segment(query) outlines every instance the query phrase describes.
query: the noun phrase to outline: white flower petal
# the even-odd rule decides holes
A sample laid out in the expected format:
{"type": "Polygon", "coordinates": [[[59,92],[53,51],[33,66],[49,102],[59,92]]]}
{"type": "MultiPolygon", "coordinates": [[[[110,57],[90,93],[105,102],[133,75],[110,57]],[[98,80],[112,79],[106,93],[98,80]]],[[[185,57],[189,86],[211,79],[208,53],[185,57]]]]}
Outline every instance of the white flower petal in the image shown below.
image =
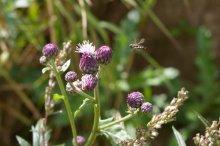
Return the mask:
{"type": "Polygon", "coordinates": [[[88,41],[84,40],[82,44],[79,43],[76,48],[76,51],[74,52],[85,54],[89,54],[93,55],[95,52],[95,45],[94,47],[93,43],[91,43],[87,40],[88,41]]]}

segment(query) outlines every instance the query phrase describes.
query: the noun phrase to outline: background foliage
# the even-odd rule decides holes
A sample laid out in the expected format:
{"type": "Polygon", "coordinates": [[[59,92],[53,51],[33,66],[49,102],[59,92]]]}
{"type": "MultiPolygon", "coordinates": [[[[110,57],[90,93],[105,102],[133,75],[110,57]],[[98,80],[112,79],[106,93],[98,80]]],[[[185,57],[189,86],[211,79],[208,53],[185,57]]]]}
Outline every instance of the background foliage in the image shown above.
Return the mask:
{"type": "MultiPolygon", "coordinates": [[[[203,131],[204,124],[199,120],[201,116],[210,121],[220,118],[218,108],[220,104],[219,83],[219,58],[220,54],[219,47],[219,19],[217,6],[220,2],[213,0],[176,1],[138,0],[105,1],[99,0],[95,1],[85,0],[72,1],[68,0],[47,0],[43,1],[31,0],[1,0],[0,9],[0,77],[0,145],[10,146],[17,145],[16,134],[32,141],[30,129],[31,125],[36,125],[37,120],[44,115],[44,92],[48,79],[47,75],[41,73],[42,67],[39,62],[42,46],[49,42],[56,42],[61,48],[63,42],[71,39],[73,50],[76,44],[87,38],[97,46],[108,43],[113,49],[113,62],[105,68],[102,75],[101,86],[102,118],[111,116],[114,110],[124,115],[127,107],[125,101],[126,94],[133,89],[143,91],[145,98],[154,104],[154,113],[160,112],[169,102],[182,85],[188,89],[190,98],[184,105],[179,113],[175,122],[163,127],[158,138],[154,141],[152,145],[177,145],[172,129],[172,124],[184,136],[188,145],[192,145],[192,138],[196,132],[203,131]],[[145,54],[129,49],[129,44],[133,43],[138,38],[146,38],[147,51],[145,54]]],[[[58,112],[49,118],[49,125],[52,129],[51,144],[57,144],[66,142],[67,146],[71,141],[71,135],[66,114],[58,112]]],[[[92,123],[87,121],[92,118],[91,107],[86,107],[76,120],[77,127],[81,135],[87,136],[92,123]]],[[[140,115],[125,124],[130,134],[134,136],[135,128],[146,124],[152,115],[140,115]]],[[[71,69],[79,73],[78,66],[79,56],[74,53],[69,54],[72,59],[71,69]]],[[[78,107],[83,101],[80,97],[74,96],[69,100],[78,107]]],[[[109,145],[108,141],[103,137],[99,137],[95,145],[109,145]]],[[[63,104],[57,103],[54,109],[59,109],[63,104]]]]}

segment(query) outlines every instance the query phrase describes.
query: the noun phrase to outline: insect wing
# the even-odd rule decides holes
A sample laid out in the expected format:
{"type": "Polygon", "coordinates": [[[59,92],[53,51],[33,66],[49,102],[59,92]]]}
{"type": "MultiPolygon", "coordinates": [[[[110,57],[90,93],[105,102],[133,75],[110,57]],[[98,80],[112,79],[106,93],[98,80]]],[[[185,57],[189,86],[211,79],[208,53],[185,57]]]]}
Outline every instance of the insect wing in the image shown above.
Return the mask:
{"type": "Polygon", "coordinates": [[[145,41],[145,39],[143,38],[137,43],[140,45],[144,43],[145,41]]]}

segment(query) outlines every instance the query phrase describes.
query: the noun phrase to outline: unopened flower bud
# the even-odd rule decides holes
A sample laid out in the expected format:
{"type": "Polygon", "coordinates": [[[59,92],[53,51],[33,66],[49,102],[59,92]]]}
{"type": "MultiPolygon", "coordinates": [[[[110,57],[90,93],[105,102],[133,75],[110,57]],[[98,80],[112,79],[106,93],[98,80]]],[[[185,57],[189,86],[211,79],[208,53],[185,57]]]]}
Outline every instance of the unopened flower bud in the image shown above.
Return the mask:
{"type": "MultiPolygon", "coordinates": [[[[82,136],[77,136],[77,144],[80,146],[82,146],[85,142],[85,138],[82,136]]],[[[73,141],[74,141],[74,140],[73,139],[73,141]]]]}
{"type": "Polygon", "coordinates": [[[143,104],[144,98],[143,94],[139,92],[133,92],[129,94],[128,94],[127,98],[127,102],[130,107],[133,108],[138,108],[143,104]]]}
{"type": "Polygon", "coordinates": [[[72,82],[76,80],[77,76],[77,75],[74,71],[71,71],[67,72],[65,76],[65,80],[68,82],[72,82]]]}
{"type": "Polygon", "coordinates": [[[93,56],[87,54],[83,54],[80,60],[80,62],[79,67],[82,72],[86,74],[93,74],[97,72],[98,70],[98,63],[94,57],[93,59],[93,56]]]}
{"type": "Polygon", "coordinates": [[[82,82],[82,89],[85,90],[90,91],[94,89],[97,83],[97,78],[94,76],[90,74],[87,74],[83,75],[81,80],[82,82]]]}
{"type": "Polygon", "coordinates": [[[96,50],[96,58],[100,64],[107,64],[111,61],[112,57],[112,50],[109,46],[103,45],[105,46],[102,46],[96,50]]]}
{"type": "Polygon", "coordinates": [[[40,64],[44,65],[45,63],[46,65],[47,60],[46,56],[41,56],[39,60],[40,64]]]}
{"type": "Polygon", "coordinates": [[[56,56],[58,53],[58,48],[55,44],[51,43],[50,43],[48,44],[47,44],[44,46],[42,51],[43,55],[47,57],[48,58],[54,56],[56,56]]]}
{"type": "Polygon", "coordinates": [[[144,113],[150,113],[151,112],[153,108],[151,103],[147,102],[144,102],[141,106],[141,111],[144,113]]]}

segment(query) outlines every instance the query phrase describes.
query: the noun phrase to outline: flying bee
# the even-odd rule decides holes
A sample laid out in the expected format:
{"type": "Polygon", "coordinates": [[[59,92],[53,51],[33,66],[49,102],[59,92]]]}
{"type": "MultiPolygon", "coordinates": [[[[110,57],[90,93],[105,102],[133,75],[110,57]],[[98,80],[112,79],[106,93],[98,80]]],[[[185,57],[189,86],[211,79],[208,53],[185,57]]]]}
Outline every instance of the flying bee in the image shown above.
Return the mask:
{"type": "Polygon", "coordinates": [[[139,42],[134,41],[136,42],[134,43],[129,45],[129,47],[133,48],[134,49],[141,49],[146,50],[147,48],[142,44],[146,41],[145,40],[143,37],[142,40],[141,38],[139,42]]]}

